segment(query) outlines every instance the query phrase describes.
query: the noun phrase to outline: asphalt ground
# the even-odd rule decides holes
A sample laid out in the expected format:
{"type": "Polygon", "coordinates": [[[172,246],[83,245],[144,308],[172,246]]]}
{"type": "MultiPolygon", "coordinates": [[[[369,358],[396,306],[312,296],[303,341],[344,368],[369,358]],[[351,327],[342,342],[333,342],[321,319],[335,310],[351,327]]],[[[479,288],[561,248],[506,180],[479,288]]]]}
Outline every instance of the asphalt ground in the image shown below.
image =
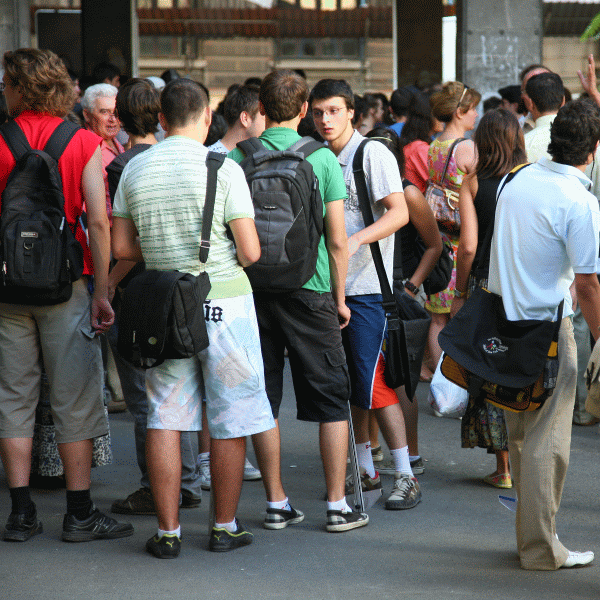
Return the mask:
{"type": "MultiPolygon", "coordinates": [[[[63,490],[32,492],[45,532],[24,543],[0,543],[0,599],[90,599],[141,600],[171,598],[267,599],[300,600],[401,598],[424,600],[485,599],[600,599],[600,463],[598,427],[574,427],[570,466],[557,523],[559,537],[572,550],[594,550],[597,558],[591,567],[550,572],[521,571],[515,549],[514,514],[499,504],[497,490],[483,483],[481,478],[495,469],[495,458],[481,449],[461,450],[459,420],[436,418],[426,400],[429,386],[420,383],[418,394],[420,409],[420,451],[425,461],[425,473],[419,477],[424,500],[415,508],[407,511],[385,511],[382,500],[369,510],[369,526],[344,533],[329,534],[324,530],[326,506],[322,499],[325,487],[319,455],[317,425],[296,421],[294,399],[288,373],[285,399],[281,412],[283,480],[292,504],[306,513],[305,522],[276,532],[263,529],[265,498],[261,482],[245,482],[237,517],[255,533],[253,545],[220,555],[208,551],[208,493],[198,509],[181,510],[183,539],[181,555],[175,560],[159,560],[144,552],[145,541],[157,530],[155,516],[117,517],[134,523],[135,535],[125,539],[74,544],[60,541],[65,500],[63,490]]],[[[125,497],[140,485],[133,444],[133,421],[127,412],[110,416],[114,464],[93,470],[92,497],[101,510],[108,511],[114,499],[125,497]]],[[[0,466],[0,519],[5,519],[11,509],[6,479],[0,466]]],[[[382,475],[385,497],[391,489],[394,476],[382,475]]]]}

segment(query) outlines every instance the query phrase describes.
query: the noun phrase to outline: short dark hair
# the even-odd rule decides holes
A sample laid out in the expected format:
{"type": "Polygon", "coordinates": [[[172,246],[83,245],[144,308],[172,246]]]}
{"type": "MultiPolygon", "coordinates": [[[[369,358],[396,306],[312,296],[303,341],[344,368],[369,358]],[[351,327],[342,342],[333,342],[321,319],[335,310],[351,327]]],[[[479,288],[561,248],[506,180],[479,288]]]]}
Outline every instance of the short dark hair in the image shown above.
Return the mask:
{"type": "Polygon", "coordinates": [[[559,111],[564,98],[564,88],[562,80],[558,74],[554,73],[541,73],[530,78],[527,82],[525,91],[539,112],[559,111]]]}
{"type": "Polygon", "coordinates": [[[555,162],[572,166],[580,166],[586,164],[589,155],[595,152],[596,145],[600,139],[600,109],[595,103],[588,99],[578,99],[565,104],[558,112],[551,126],[551,140],[547,150],[555,162]]]}
{"type": "Polygon", "coordinates": [[[240,86],[227,95],[224,101],[223,110],[223,115],[229,126],[233,126],[239,118],[242,112],[247,112],[250,116],[254,117],[258,111],[259,97],[259,90],[253,86],[240,86]]]}
{"type": "Polygon", "coordinates": [[[158,124],[158,113],[161,109],[159,92],[147,79],[133,78],[120,87],[116,99],[116,109],[118,117],[124,129],[128,134],[142,137],[149,134],[156,132],[158,124]]]}
{"type": "Polygon", "coordinates": [[[264,108],[266,116],[275,123],[280,123],[291,120],[299,115],[303,104],[308,100],[308,87],[305,80],[292,70],[283,69],[271,72],[261,82],[259,93],[259,98],[264,108]]]}
{"type": "Polygon", "coordinates": [[[502,88],[498,90],[499,95],[500,93],[501,98],[506,100],[510,103],[519,103],[521,98],[521,89],[519,85],[510,85],[502,88]]]}
{"type": "Polygon", "coordinates": [[[100,83],[104,82],[107,78],[111,80],[117,76],[121,77],[121,72],[119,68],[115,65],[111,63],[107,62],[101,62],[95,66],[92,73],[92,77],[96,83],[100,83]]]}
{"type": "Polygon", "coordinates": [[[354,99],[355,97],[350,86],[347,81],[339,79],[322,79],[312,88],[309,98],[309,106],[315,100],[323,100],[334,97],[342,97],[345,101],[347,109],[354,109],[355,107],[354,99]]]}
{"type": "Polygon", "coordinates": [[[390,107],[393,114],[398,117],[402,117],[407,116],[410,104],[414,93],[406,87],[394,90],[390,100],[390,107]]]}
{"type": "Polygon", "coordinates": [[[198,116],[205,110],[208,105],[208,100],[204,91],[200,85],[192,80],[183,78],[173,80],[165,86],[160,96],[161,110],[167,123],[171,126],[180,127],[184,126],[189,123],[190,119],[198,116]]]}

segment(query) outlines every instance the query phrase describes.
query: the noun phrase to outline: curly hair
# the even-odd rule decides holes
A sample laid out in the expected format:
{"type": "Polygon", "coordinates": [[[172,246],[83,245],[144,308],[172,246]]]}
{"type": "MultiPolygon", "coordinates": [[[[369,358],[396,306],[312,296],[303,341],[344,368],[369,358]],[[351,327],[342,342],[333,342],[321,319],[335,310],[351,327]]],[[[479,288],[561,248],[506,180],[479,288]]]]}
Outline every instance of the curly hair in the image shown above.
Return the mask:
{"type": "Polygon", "coordinates": [[[447,123],[451,122],[456,111],[460,110],[463,114],[467,112],[478,105],[481,99],[481,94],[477,91],[464,85],[464,83],[454,81],[443,84],[442,90],[431,95],[430,100],[433,116],[440,121],[447,123]]]}
{"type": "Polygon", "coordinates": [[[551,141],[547,149],[554,162],[577,167],[586,164],[590,154],[595,153],[596,145],[600,139],[600,110],[596,104],[588,99],[579,99],[567,103],[559,110],[551,126],[551,141]]]}
{"type": "Polygon", "coordinates": [[[5,52],[3,62],[6,77],[11,86],[18,90],[22,96],[18,111],[29,110],[47,113],[56,116],[63,117],[73,108],[76,98],[73,83],[63,62],[57,55],[48,50],[41,50],[30,48],[24,48],[5,52]]]}

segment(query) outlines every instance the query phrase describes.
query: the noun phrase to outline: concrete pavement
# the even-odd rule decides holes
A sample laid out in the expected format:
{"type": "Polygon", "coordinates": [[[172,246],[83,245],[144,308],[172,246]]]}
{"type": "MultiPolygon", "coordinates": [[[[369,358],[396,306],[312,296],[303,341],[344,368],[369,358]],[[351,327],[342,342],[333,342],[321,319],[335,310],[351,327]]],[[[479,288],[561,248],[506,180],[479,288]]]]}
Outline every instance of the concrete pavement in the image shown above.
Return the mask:
{"type": "MultiPolygon", "coordinates": [[[[208,493],[199,509],[181,511],[183,541],[181,557],[171,561],[157,560],[144,551],[145,541],[156,531],[155,517],[117,517],[134,523],[135,535],[127,539],[74,544],[60,542],[65,491],[33,491],[45,532],[24,543],[0,543],[0,600],[59,599],[130,599],[195,598],[308,600],[333,599],[417,598],[421,600],[488,599],[600,599],[600,460],[598,428],[574,427],[570,467],[558,522],[558,536],[573,550],[594,550],[597,558],[592,567],[551,572],[528,572],[520,569],[515,550],[514,515],[498,503],[498,490],[485,485],[480,479],[495,469],[495,459],[483,450],[461,450],[459,421],[436,418],[426,402],[428,385],[419,385],[421,453],[425,460],[425,472],[419,479],[423,493],[423,503],[409,511],[386,511],[381,501],[371,509],[369,526],[341,534],[325,533],[324,485],[318,449],[318,426],[297,421],[289,377],[286,381],[287,398],[280,414],[283,443],[282,475],[291,501],[307,515],[304,522],[280,531],[263,530],[264,494],[261,482],[245,482],[238,516],[255,534],[254,545],[221,555],[207,552],[208,493]]],[[[114,498],[123,498],[140,485],[133,447],[133,423],[128,413],[111,415],[114,464],[93,471],[92,497],[102,510],[108,511],[114,498]]],[[[4,522],[11,508],[6,480],[0,466],[0,519],[4,522]]],[[[393,476],[382,476],[385,497],[393,482],[393,476]]]]}

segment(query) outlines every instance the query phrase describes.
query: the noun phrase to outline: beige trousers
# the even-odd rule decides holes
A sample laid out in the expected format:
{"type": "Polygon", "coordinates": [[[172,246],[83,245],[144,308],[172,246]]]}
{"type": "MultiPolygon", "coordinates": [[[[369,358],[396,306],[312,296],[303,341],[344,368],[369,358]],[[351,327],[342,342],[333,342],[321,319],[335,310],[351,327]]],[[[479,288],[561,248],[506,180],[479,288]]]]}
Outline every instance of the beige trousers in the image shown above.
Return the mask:
{"type": "Polygon", "coordinates": [[[555,536],[555,517],[560,505],[563,488],[569,461],[572,419],[577,379],[577,357],[571,318],[564,318],[561,323],[558,347],[559,369],[556,387],[553,394],[538,411],[517,413],[505,410],[505,419],[508,430],[510,459],[513,479],[518,499],[516,518],[516,531],[518,551],[522,568],[534,570],[557,570],[568,558],[568,551],[555,536]]]}

